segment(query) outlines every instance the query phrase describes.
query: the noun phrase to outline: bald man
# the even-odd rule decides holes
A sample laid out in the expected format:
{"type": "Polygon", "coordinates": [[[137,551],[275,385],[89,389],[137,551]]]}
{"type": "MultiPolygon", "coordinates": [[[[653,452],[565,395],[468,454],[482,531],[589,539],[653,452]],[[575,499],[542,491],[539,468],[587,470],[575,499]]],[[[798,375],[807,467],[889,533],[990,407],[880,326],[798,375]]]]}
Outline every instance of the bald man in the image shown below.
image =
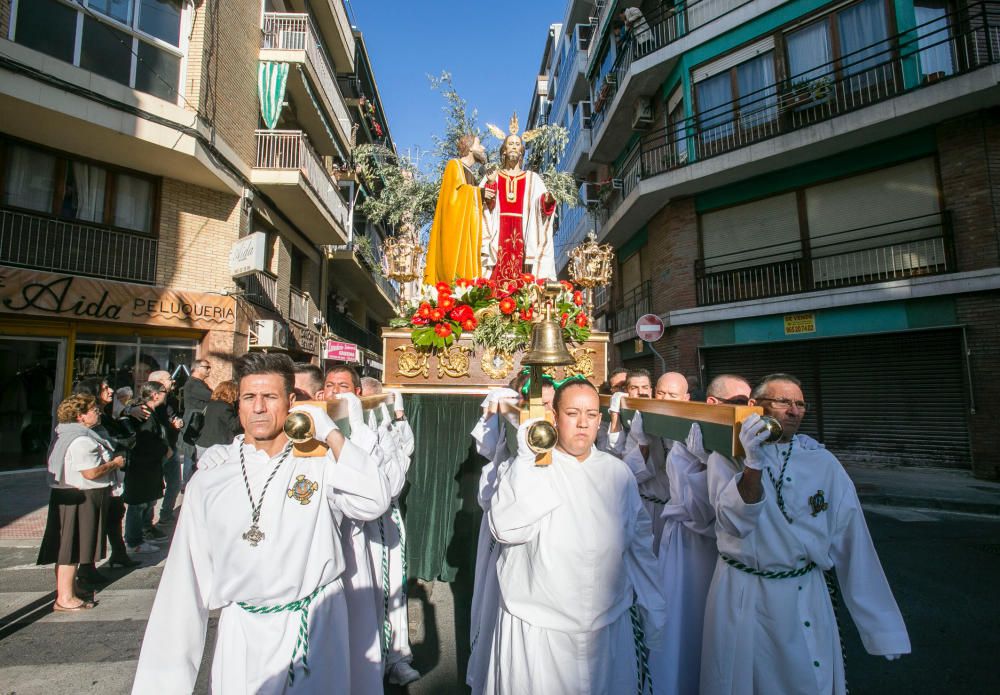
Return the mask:
{"type": "MultiPolygon", "coordinates": [[[[645,435],[641,413],[637,412],[632,420],[631,427],[624,449],[623,459],[632,471],[639,485],[640,495],[644,505],[652,520],[652,528],[654,536],[654,550],[658,548],[664,522],[661,516],[664,506],[670,498],[670,488],[665,466],[667,455],[674,443],[671,439],[645,435]]],[[[667,372],[657,380],[653,393],[655,399],[685,401],[690,399],[686,378],[678,372],[667,372]]]]}

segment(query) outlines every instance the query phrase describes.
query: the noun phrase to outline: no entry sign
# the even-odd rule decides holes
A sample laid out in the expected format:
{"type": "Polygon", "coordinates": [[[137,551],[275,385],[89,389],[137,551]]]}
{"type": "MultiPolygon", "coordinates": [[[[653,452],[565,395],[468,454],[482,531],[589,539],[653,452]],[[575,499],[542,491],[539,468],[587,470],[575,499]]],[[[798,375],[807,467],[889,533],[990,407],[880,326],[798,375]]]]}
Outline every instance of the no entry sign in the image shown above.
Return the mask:
{"type": "Polygon", "coordinates": [[[661,319],[657,316],[653,314],[645,314],[638,319],[636,326],[636,332],[639,339],[650,343],[655,342],[662,337],[664,330],[664,325],[661,319]]]}

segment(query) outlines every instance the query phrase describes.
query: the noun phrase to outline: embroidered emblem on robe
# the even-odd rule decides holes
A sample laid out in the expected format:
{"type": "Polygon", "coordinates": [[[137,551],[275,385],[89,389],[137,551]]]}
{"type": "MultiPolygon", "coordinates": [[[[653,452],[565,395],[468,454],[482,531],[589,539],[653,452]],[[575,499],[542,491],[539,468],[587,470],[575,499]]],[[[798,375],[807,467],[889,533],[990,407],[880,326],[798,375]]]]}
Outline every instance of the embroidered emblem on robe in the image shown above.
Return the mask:
{"type": "Polygon", "coordinates": [[[287,496],[298,501],[301,505],[306,505],[310,503],[313,495],[318,489],[318,483],[309,480],[303,475],[298,475],[295,482],[292,487],[287,490],[287,496]]]}
{"type": "Polygon", "coordinates": [[[817,516],[820,512],[826,511],[828,507],[823,490],[818,490],[816,494],[808,498],[808,501],[811,508],[813,517],[817,516]]]}

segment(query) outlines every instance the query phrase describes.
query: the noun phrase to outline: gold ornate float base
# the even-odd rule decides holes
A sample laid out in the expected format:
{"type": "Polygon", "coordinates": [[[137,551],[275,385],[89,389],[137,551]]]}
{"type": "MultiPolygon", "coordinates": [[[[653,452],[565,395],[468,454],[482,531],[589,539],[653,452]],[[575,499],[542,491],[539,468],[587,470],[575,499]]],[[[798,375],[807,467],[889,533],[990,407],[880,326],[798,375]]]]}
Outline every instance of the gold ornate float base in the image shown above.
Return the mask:
{"type": "MultiPolygon", "coordinates": [[[[383,380],[387,387],[418,391],[476,391],[505,385],[519,372],[522,353],[512,355],[496,354],[487,349],[474,347],[470,336],[464,336],[448,348],[432,352],[416,349],[412,343],[409,329],[384,329],[382,330],[384,367],[383,380]]],[[[565,367],[546,368],[546,372],[558,379],[580,374],[599,387],[607,378],[608,334],[595,332],[586,343],[566,345],[576,362],[565,367]]]]}

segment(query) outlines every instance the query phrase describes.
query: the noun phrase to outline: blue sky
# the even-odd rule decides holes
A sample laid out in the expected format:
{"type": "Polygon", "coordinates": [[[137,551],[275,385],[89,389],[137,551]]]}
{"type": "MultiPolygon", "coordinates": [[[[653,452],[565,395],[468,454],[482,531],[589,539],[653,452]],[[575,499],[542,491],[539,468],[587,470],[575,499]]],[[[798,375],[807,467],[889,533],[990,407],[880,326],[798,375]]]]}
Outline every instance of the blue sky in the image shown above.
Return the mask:
{"type": "Polygon", "coordinates": [[[455,0],[347,0],[346,4],[353,22],[363,33],[393,137],[400,153],[433,150],[432,135],[442,133],[444,101],[439,92],[431,90],[427,75],[438,75],[445,69],[452,74],[455,87],[471,106],[479,109],[479,123],[492,122],[505,128],[514,109],[524,124],[549,25],[562,21],[566,0],[506,0],[495,5],[455,0]]]}

